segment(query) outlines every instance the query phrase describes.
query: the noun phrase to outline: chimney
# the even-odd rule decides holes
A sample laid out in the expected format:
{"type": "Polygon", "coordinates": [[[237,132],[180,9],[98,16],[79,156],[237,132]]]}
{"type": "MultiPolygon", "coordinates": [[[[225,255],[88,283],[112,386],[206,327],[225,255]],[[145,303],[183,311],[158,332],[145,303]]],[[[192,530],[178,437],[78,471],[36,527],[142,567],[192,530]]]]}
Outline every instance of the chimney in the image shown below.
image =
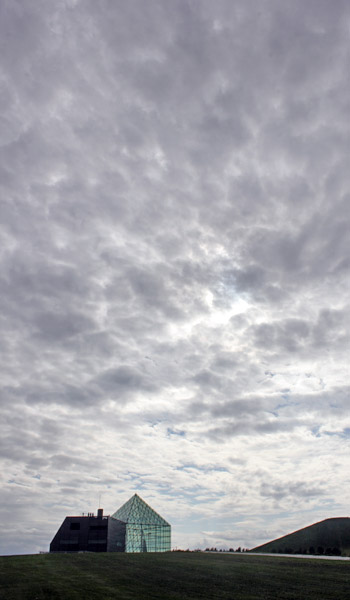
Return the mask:
{"type": "Polygon", "coordinates": [[[98,508],[97,513],[97,518],[102,518],[103,516],[103,510],[102,508],[98,508]]]}

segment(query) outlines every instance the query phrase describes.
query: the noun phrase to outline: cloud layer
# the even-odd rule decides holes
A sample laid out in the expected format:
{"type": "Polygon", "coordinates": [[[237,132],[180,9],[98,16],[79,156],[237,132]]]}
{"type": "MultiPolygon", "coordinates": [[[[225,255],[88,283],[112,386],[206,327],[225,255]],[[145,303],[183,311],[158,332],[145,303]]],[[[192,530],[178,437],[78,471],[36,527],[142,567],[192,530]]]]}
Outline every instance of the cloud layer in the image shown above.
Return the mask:
{"type": "Polygon", "coordinates": [[[348,379],[349,369],[349,168],[348,72],[350,9],[347,0],[281,2],[274,0],[171,1],[45,0],[26,3],[7,0],[0,8],[0,165],[1,209],[0,242],[2,434],[0,438],[2,554],[45,550],[65,515],[96,510],[100,493],[106,512],[113,513],[135,490],[172,523],[174,547],[250,547],[322,518],[347,515],[350,497],[348,466],[350,427],[348,379]]]}

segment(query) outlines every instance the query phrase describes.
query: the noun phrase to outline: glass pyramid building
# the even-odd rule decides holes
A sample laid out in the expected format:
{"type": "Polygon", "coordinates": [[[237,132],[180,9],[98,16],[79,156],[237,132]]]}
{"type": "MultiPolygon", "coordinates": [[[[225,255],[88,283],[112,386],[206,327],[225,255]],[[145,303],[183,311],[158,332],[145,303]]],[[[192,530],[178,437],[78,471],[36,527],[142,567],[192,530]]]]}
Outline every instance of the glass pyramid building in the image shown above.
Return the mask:
{"type": "Polygon", "coordinates": [[[109,526],[111,534],[111,545],[110,550],[126,552],[161,552],[170,551],[171,547],[171,525],[164,519],[136,494],[135,494],[110,517],[110,522],[109,526]]]}

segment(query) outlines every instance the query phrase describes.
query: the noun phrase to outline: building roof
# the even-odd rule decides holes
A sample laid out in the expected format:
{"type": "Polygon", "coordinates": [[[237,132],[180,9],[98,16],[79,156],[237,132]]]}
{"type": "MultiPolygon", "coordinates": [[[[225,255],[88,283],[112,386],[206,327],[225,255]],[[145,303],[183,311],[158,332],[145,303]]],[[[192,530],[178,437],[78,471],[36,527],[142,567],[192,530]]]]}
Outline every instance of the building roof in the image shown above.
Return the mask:
{"type": "Polygon", "coordinates": [[[169,526],[169,523],[164,519],[145,502],[141,497],[136,494],[134,494],[131,498],[116,511],[111,517],[127,523],[150,525],[169,526]]]}

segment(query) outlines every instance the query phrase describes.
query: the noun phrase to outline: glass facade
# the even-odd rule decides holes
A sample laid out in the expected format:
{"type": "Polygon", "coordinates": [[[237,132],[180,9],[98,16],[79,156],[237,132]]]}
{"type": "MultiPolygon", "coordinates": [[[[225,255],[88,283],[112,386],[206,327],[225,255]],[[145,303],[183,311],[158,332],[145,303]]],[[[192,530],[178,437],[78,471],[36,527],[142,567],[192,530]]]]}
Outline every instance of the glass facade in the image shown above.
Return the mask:
{"type": "Polygon", "coordinates": [[[171,547],[171,525],[164,519],[136,494],[131,498],[110,517],[110,518],[125,524],[125,530],[120,529],[120,539],[115,541],[119,547],[124,546],[122,551],[129,552],[161,552],[170,551],[171,547]]]}

